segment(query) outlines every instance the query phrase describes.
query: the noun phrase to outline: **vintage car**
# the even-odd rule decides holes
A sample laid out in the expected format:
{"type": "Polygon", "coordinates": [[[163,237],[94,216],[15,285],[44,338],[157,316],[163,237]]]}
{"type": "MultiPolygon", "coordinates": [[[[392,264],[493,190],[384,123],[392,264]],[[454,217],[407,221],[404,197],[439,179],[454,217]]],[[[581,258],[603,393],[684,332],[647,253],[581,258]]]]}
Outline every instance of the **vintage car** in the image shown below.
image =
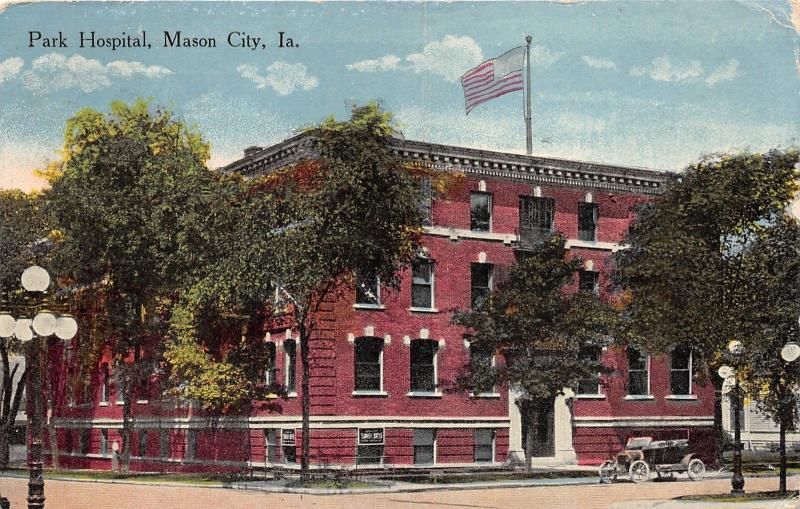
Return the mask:
{"type": "Polygon", "coordinates": [[[651,471],[655,472],[659,478],[663,476],[672,476],[677,473],[687,473],[689,478],[696,481],[703,478],[706,468],[702,460],[689,451],[688,439],[664,440],[653,441],[651,437],[636,437],[628,440],[625,450],[617,454],[615,458],[604,462],[599,469],[600,483],[610,483],[620,476],[628,475],[632,482],[637,483],[645,481],[649,479],[651,471]]]}

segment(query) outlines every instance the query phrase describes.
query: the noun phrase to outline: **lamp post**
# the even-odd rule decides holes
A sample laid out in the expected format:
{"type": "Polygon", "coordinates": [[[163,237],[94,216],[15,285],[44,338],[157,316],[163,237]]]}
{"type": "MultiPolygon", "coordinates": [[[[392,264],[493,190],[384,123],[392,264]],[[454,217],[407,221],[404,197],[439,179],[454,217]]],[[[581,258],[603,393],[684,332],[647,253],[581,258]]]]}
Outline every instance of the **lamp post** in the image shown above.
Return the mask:
{"type": "MultiPolygon", "coordinates": [[[[28,457],[29,479],[27,500],[29,509],[43,509],[45,501],[42,471],[41,381],[42,355],[41,341],[34,341],[54,335],[63,340],[71,340],[77,332],[77,322],[69,315],[57,316],[46,310],[41,310],[32,319],[23,317],[15,318],[8,313],[0,312],[0,338],[6,339],[12,336],[25,343],[26,375],[26,408],[29,446],[28,457]]],[[[50,285],[50,276],[44,268],[32,265],[23,271],[21,281],[24,288],[29,293],[44,294],[50,285]]]]}
{"type": "MultiPolygon", "coordinates": [[[[781,415],[780,418],[780,466],[781,476],[780,474],[779,489],[780,493],[786,493],[786,453],[785,440],[786,426],[784,410],[786,409],[787,402],[782,400],[780,408],[781,415]]],[[[784,369],[786,370],[790,364],[800,358],[800,344],[794,341],[788,341],[781,350],[780,355],[785,364],[784,369]]],[[[800,317],[798,317],[798,331],[800,331],[800,317]]]]}
{"type": "MultiPolygon", "coordinates": [[[[733,476],[731,480],[731,493],[734,495],[743,495],[745,482],[742,472],[742,460],[741,427],[740,416],[742,408],[739,379],[736,375],[735,369],[726,365],[719,368],[718,374],[724,379],[727,380],[733,379],[734,385],[733,391],[734,415],[734,442],[733,465],[733,476]]],[[[739,357],[744,351],[744,346],[739,340],[732,340],[727,346],[729,357],[738,368],[738,363],[739,357]]]]}

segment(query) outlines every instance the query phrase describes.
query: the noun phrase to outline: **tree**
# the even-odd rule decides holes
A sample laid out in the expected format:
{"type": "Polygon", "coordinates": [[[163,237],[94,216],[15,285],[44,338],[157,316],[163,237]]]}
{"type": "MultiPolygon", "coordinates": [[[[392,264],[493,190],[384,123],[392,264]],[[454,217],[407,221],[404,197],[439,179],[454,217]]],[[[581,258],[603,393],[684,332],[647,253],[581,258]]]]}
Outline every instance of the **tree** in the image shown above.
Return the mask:
{"type": "Polygon", "coordinates": [[[800,361],[785,362],[779,353],[787,342],[800,343],[800,225],[796,219],[785,215],[763,229],[753,243],[747,247],[744,262],[751,279],[746,289],[750,299],[757,305],[743,340],[746,370],[737,375],[745,379],[747,388],[760,409],[772,417],[779,426],[780,474],[779,486],[781,493],[786,493],[786,432],[797,425],[798,401],[797,396],[800,385],[800,361]]]}
{"type": "MultiPolygon", "coordinates": [[[[326,303],[353,289],[355,273],[379,279],[383,285],[398,284],[398,272],[413,259],[421,236],[420,185],[400,157],[392,153],[389,144],[395,130],[391,115],[374,103],[353,107],[349,121],[338,121],[331,117],[309,131],[314,138],[317,156],[245,183],[243,199],[231,213],[235,219],[227,230],[215,232],[224,236],[225,254],[205,269],[205,275],[187,294],[193,297],[193,309],[208,309],[209,303],[240,316],[243,323],[252,323],[253,313],[273,302],[265,319],[270,320],[277,314],[287,319],[299,336],[301,372],[302,440],[301,473],[307,477],[310,455],[311,363],[309,357],[311,340],[319,339],[319,320],[326,303]]],[[[200,389],[195,376],[204,359],[233,376],[228,380],[218,376],[217,405],[225,401],[225,384],[230,381],[247,384],[241,365],[224,356],[208,356],[207,343],[197,333],[199,312],[184,329],[183,341],[172,341],[170,356],[175,380],[185,380],[184,389],[200,389]],[[192,335],[203,344],[192,346],[192,335]],[[192,357],[192,362],[174,362],[192,357]]]]}
{"type": "MultiPolygon", "coordinates": [[[[108,114],[85,108],[67,121],[62,158],[46,171],[52,188],[46,193],[47,209],[62,237],[55,250],[55,262],[59,275],[66,277],[70,285],[88,288],[103,305],[98,311],[104,313],[105,327],[91,329],[87,334],[100,330],[105,336],[99,339],[110,347],[120,383],[117,389],[124,402],[122,440],[123,468],[128,469],[131,451],[130,436],[134,425],[131,410],[134,392],[144,378],[150,375],[158,356],[152,351],[145,361],[143,348],[159,343],[150,339],[164,334],[159,318],[177,286],[184,281],[203,258],[202,251],[195,250],[193,241],[204,238],[203,219],[217,184],[217,177],[205,167],[210,149],[198,134],[173,118],[169,111],[154,109],[145,101],[139,100],[130,105],[114,101],[108,114]]],[[[80,341],[94,342],[84,334],[80,341]]]]}
{"type": "Polygon", "coordinates": [[[759,303],[750,299],[747,289],[753,276],[744,262],[745,248],[773,219],[782,215],[797,190],[797,150],[756,154],[745,153],[707,158],[689,167],[680,175],[668,183],[663,193],[641,208],[627,235],[628,249],[619,251],[615,257],[616,268],[614,280],[630,293],[630,304],[623,314],[631,340],[652,352],[670,352],[681,346],[691,346],[698,373],[713,382],[716,389],[714,425],[717,439],[717,455],[721,459],[723,434],[721,416],[721,380],[715,371],[722,362],[720,356],[728,342],[746,334],[748,321],[758,312],[759,303]]]}
{"type": "Polygon", "coordinates": [[[531,252],[524,254],[499,283],[481,309],[454,313],[453,322],[465,327],[464,338],[474,351],[500,355],[506,362],[489,363],[490,355],[474,357],[458,377],[457,387],[474,393],[487,392],[483,388],[506,384],[519,390],[522,396],[518,402],[522,416],[526,469],[530,471],[536,428],[535,419],[552,410],[556,397],[569,387],[576,387],[581,380],[590,379],[609,370],[600,363],[599,350],[610,343],[610,334],[614,321],[614,314],[609,306],[592,294],[566,292],[582,262],[577,258],[567,259],[564,239],[559,235],[554,235],[535,247],[531,252]]]}
{"type": "MultiPolygon", "coordinates": [[[[0,191],[0,300],[6,306],[11,306],[20,312],[25,307],[24,296],[20,284],[20,275],[27,266],[42,254],[42,244],[46,242],[47,225],[40,211],[41,201],[39,197],[14,190],[8,191],[0,191]]],[[[2,339],[0,343],[0,358],[2,373],[2,381],[0,385],[0,470],[8,467],[11,438],[17,414],[20,407],[27,370],[18,377],[20,365],[11,363],[10,355],[20,349],[20,345],[12,339],[2,339]]]]}

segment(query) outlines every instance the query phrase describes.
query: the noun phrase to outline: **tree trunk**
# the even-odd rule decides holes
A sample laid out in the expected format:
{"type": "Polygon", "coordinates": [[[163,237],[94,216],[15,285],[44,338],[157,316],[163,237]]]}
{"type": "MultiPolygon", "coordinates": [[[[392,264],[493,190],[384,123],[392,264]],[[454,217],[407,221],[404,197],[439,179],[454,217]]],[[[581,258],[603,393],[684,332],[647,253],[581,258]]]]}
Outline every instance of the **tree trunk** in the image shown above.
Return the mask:
{"type": "Polygon", "coordinates": [[[302,440],[301,445],[302,449],[301,462],[301,480],[304,481],[308,480],[310,452],[310,377],[309,354],[309,341],[308,332],[303,322],[299,323],[300,348],[301,364],[302,368],[301,395],[302,419],[302,440]]]}
{"type": "MultiPolygon", "coordinates": [[[[122,442],[121,453],[121,462],[120,466],[123,473],[128,473],[130,469],[131,453],[131,438],[134,427],[134,418],[131,413],[134,390],[133,391],[134,382],[133,377],[129,377],[123,369],[122,376],[125,381],[123,389],[123,423],[121,433],[122,442]]],[[[134,359],[134,365],[130,370],[135,372],[138,367],[138,359],[134,359]]],[[[134,350],[138,351],[138,347],[134,350]]],[[[137,353],[134,357],[138,357],[137,353]]],[[[113,452],[111,454],[118,454],[113,452]]]]}
{"type": "MultiPolygon", "coordinates": [[[[45,389],[47,396],[46,402],[47,406],[46,413],[47,414],[46,425],[48,433],[49,445],[52,469],[58,469],[60,465],[60,454],[55,423],[55,412],[56,408],[55,393],[52,381],[53,375],[49,362],[45,362],[45,370],[43,373],[45,385],[45,389]]],[[[49,354],[46,348],[45,355],[49,354]]]]}
{"type": "Polygon", "coordinates": [[[787,467],[786,444],[786,429],[787,431],[786,421],[783,412],[779,422],[779,440],[780,462],[779,493],[785,494],[787,490],[787,467]]]}
{"type": "Polygon", "coordinates": [[[11,430],[4,424],[0,429],[0,470],[5,470],[8,468],[10,459],[10,448],[11,430]]]}
{"type": "MultiPolygon", "coordinates": [[[[0,451],[0,470],[7,469],[9,465],[10,451],[10,442],[17,414],[21,403],[26,381],[28,375],[27,371],[24,371],[13,394],[13,398],[10,400],[10,404],[6,406],[7,410],[0,420],[0,451]]],[[[17,371],[18,364],[12,372],[11,380],[13,381],[13,374],[17,371]]]]}
{"type": "Polygon", "coordinates": [[[714,416],[713,427],[715,442],[715,450],[714,455],[715,467],[718,468],[723,465],[723,450],[725,442],[725,435],[727,432],[723,429],[722,418],[722,389],[723,379],[717,373],[712,371],[710,375],[714,389],[714,416]]]}

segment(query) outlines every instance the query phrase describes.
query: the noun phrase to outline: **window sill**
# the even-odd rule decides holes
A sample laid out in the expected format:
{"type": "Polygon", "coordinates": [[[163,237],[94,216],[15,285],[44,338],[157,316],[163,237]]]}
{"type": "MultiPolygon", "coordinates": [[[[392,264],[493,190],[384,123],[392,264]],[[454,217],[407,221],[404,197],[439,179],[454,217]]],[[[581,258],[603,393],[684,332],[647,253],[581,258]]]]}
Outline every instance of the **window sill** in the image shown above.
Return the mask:
{"type": "Polygon", "coordinates": [[[122,406],[123,404],[124,406],[124,401],[116,401],[116,405],[122,406]]]}
{"type": "Polygon", "coordinates": [[[99,401],[98,406],[105,407],[109,406],[109,402],[100,402],[99,401]]]}
{"type": "Polygon", "coordinates": [[[690,401],[694,401],[698,400],[698,396],[697,395],[693,395],[689,394],[691,395],[669,395],[664,398],[667,400],[690,401]]]}
{"type": "Polygon", "coordinates": [[[388,393],[384,391],[376,391],[358,390],[351,393],[352,397],[388,397],[388,393]]]}
{"type": "Polygon", "coordinates": [[[362,310],[382,310],[386,309],[384,305],[372,304],[353,304],[353,308],[355,309],[362,310]]]}
{"type": "MultiPolygon", "coordinates": [[[[601,394],[597,393],[599,394],[575,394],[574,398],[576,399],[593,400],[603,400],[607,399],[605,394],[601,394]]],[[[631,397],[626,397],[626,399],[627,399],[631,397]]]]}
{"type": "Polygon", "coordinates": [[[494,392],[489,393],[488,392],[484,393],[477,393],[479,394],[471,393],[469,394],[470,398],[477,399],[498,399],[502,396],[498,393],[494,392]]]}
{"type": "Polygon", "coordinates": [[[411,312],[422,313],[437,313],[440,311],[436,308],[428,308],[411,307],[406,309],[411,312]]]}
{"type": "Polygon", "coordinates": [[[297,392],[293,391],[288,393],[287,393],[286,397],[289,398],[295,398],[298,396],[297,392]]]}
{"type": "Polygon", "coordinates": [[[637,401],[653,400],[655,399],[653,395],[628,395],[623,398],[624,400],[637,401]]]}
{"type": "Polygon", "coordinates": [[[443,395],[443,393],[436,391],[432,392],[424,391],[411,391],[406,394],[406,396],[414,398],[441,398],[443,395]]]}
{"type": "Polygon", "coordinates": [[[149,402],[148,400],[144,399],[142,400],[137,400],[136,403],[139,404],[148,404],[149,402]]]}

